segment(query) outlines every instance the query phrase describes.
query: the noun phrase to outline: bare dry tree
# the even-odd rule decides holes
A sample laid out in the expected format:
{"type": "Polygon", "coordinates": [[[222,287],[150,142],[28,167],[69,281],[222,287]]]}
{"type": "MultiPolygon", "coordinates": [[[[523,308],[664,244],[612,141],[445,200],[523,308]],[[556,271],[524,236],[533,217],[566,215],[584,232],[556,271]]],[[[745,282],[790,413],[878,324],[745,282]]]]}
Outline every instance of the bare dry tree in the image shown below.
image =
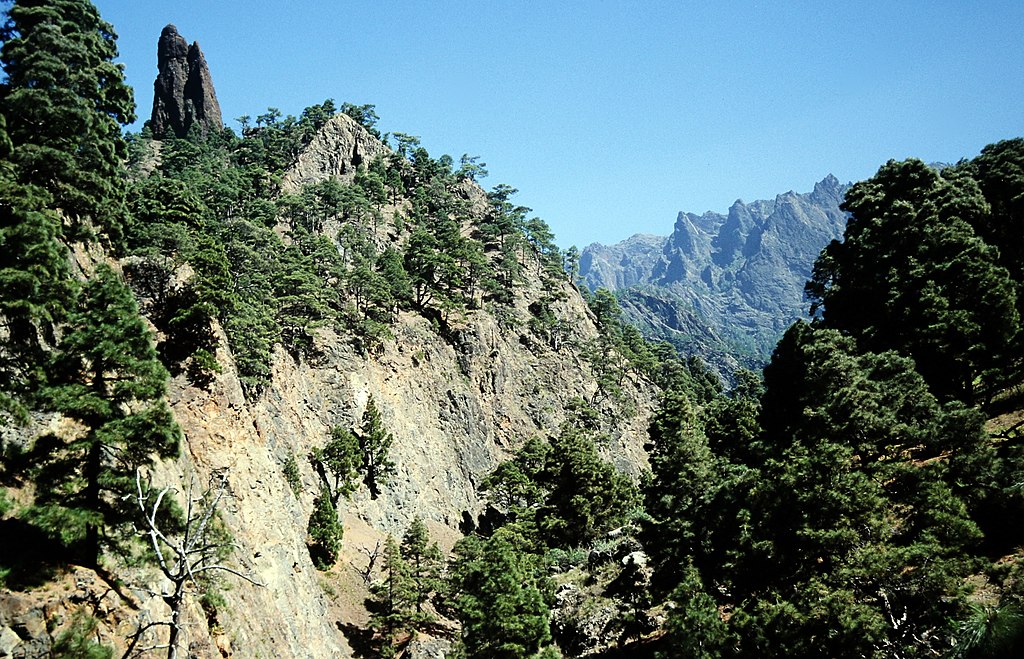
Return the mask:
{"type": "Polygon", "coordinates": [[[194,479],[190,482],[187,494],[183,530],[179,533],[168,534],[161,530],[161,507],[172,488],[162,488],[153,498],[154,490],[144,486],[141,470],[136,470],[136,484],[135,501],[145,523],[145,530],[155,555],[158,567],[171,584],[171,592],[162,594],[171,611],[170,620],[141,623],[134,633],[122,659],[166,648],[168,659],[177,659],[177,645],[182,626],[180,617],[188,583],[196,584],[199,576],[211,572],[229,573],[260,587],[264,585],[221,561],[238,545],[231,540],[219,537],[215,530],[218,507],[229,492],[226,470],[221,471],[207,489],[197,496],[194,492],[194,479]],[[146,632],[156,627],[167,627],[169,631],[168,643],[142,647],[138,647],[146,632]]]}
{"type": "Polygon", "coordinates": [[[381,541],[377,539],[375,546],[372,550],[365,546],[357,547],[358,551],[366,555],[368,559],[368,564],[365,569],[361,569],[353,563],[351,565],[363,580],[366,585],[370,584],[372,580],[372,574],[377,561],[379,558],[381,550],[381,541]]]}

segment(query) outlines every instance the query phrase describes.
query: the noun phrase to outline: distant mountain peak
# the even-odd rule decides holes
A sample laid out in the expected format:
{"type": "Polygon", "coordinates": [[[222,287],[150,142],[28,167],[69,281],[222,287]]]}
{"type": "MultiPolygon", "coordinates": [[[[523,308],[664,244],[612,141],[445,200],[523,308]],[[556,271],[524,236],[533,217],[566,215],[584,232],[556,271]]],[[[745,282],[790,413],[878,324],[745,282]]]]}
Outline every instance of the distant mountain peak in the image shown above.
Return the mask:
{"type": "Polygon", "coordinates": [[[671,236],[637,241],[635,237],[612,246],[591,245],[581,252],[580,272],[583,282],[593,290],[602,287],[620,291],[633,302],[624,305],[627,315],[656,338],[667,339],[719,366],[734,363],[738,355],[757,362],[764,359],[785,328],[804,314],[803,288],[818,254],[829,241],[842,235],[847,216],[839,207],[849,186],[830,174],[817,183],[811,193],[783,192],[771,199],[749,202],[737,199],[726,213],[678,213],[671,236]],[[699,341],[694,339],[694,327],[704,327],[706,333],[699,341]],[[664,330],[680,324],[677,337],[664,330]]]}

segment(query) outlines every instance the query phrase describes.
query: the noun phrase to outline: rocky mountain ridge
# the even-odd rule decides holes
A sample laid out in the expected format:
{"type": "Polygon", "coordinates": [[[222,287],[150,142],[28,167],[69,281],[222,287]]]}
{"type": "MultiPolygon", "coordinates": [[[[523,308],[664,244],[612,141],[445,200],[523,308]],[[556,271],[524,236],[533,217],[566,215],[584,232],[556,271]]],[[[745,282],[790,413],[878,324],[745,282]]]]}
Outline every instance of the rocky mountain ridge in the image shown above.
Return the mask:
{"type": "MultiPolygon", "coordinates": [[[[209,393],[175,380],[172,397],[173,409],[185,432],[189,455],[201,474],[227,467],[233,492],[246,497],[226,519],[267,588],[240,584],[230,593],[226,623],[245,648],[265,648],[268,656],[348,656],[347,639],[338,631],[342,623],[364,622],[365,610],[347,621],[333,619],[305,547],[305,521],[310,515],[318,479],[306,461],[299,460],[303,494],[293,501],[280,467],[290,455],[304,456],[324,442],[332,425],[354,425],[372,395],[381,410],[386,428],[397,438],[390,452],[398,471],[375,500],[364,488],[340,511],[345,528],[362,528],[367,542],[386,533],[400,535],[416,515],[424,519],[446,546],[459,537],[458,528],[484,511],[477,488],[484,476],[531,436],[554,432],[569,416],[568,408],[575,397],[592,398],[597,385],[589,367],[572,344],[555,351],[483,310],[468,312],[456,325],[451,341],[439,335],[427,318],[403,311],[380,355],[367,358],[328,328],[318,333],[317,361],[296,363],[282,348],[274,356],[272,386],[254,403],[244,401],[227,353],[220,355],[225,367],[209,393]],[[268,624],[275,618],[287,625],[267,639],[268,624]]],[[[327,124],[284,180],[312,182],[356,170],[355,158],[388,149],[349,117],[340,114],[327,124]]],[[[634,413],[628,416],[609,402],[610,418],[621,418],[601,450],[618,468],[636,475],[646,466],[646,425],[653,403],[653,389],[641,380],[626,386],[634,413]]],[[[579,343],[597,335],[591,315],[580,295],[567,281],[563,283],[553,312],[573,326],[579,343]]],[[[516,295],[515,314],[525,318],[534,299],[550,292],[531,281],[516,295]]],[[[357,547],[349,547],[350,560],[364,560],[357,547]]],[[[466,193],[482,199],[483,191],[471,184],[466,193]]]]}
{"type": "Polygon", "coordinates": [[[728,215],[681,213],[669,238],[639,236],[600,264],[621,291],[586,294],[575,286],[579,253],[559,251],[549,226],[515,201],[511,185],[480,189],[477,157],[432,157],[412,134],[379,135],[374,106],[324,101],[294,117],[272,109],[236,132],[193,124],[183,139],[120,132],[136,111],[116,58],[115,33],[88,0],[9,3],[2,55],[7,80],[0,96],[0,349],[0,659],[283,657],[532,659],[691,656],[1024,656],[1024,513],[1024,457],[1021,320],[1024,138],[988,145],[977,158],[939,172],[919,160],[892,161],[846,191],[830,176],[810,193],[733,206],[728,215]],[[842,241],[829,241],[804,291],[818,318],[790,325],[761,374],[737,371],[731,391],[703,361],[650,342],[623,315],[636,317],[690,352],[720,357],[719,371],[755,356],[827,234],[843,223],[840,205],[851,213],[842,241]]]}
{"type": "MultiPolygon", "coordinates": [[[[597,401],[597,378],[581,351],[597,334],[594,318],[577,289],[566,279],[544,283],[530,274],[539,271],[526,253],[523,280],[516,286],[511,305],[499,316],[482,307],[450,316],[442,333],[431,319],[410,311],[400,312],[379,352],[367,354],[330,326],[316,330],[313,357],[297,360],[279,345],[273,353],[270,383],[258,398],[247,400],[224,332],[216,326],[218,371],[205,387],[194,385],[184,373],[172,379],[167,396],[184,437],[180,460],[161,464],[151,475],[154,484],[183,496],[191,483],[207,483],[215,474],[225,476],[230,495],[219,513],[236,543],[231,564],[253,581],[229,579],[213,622],[194,600],[186,607],[182,647],[195,657],[352,657],[355,630],[367,628],[366,608],[368,560],[387,534],[398,536],[419,516],[443,547],[448,547],[485,512],[486,503],[477,488],[487,474],[533,436],[550,436],[572,417],[576,400],[597,401]],[[345,532],[341,559],[335,569],[325,574],[314,569],[307,546],[307,528],[320,480],[306,456],[325,443],[333,426],[353,427],[373,396],[386,429],[396,438],[389,454],[398,471],[374,497],[363,487],[338,509],[345,532]],[[572,330],[556,349],[530,332],[531,306],[543,297],[554,317],[572,330]],[[299,481],[295,495],[282,468],[295,458],[299,481]]],[[[330,179],[348,180],[364,160],[392,151],[349,116],[340,114],[327,121],[282,179],[284,191],[330,179]]],[[[643,377],[631,376],[624,381],[620,403],[607,398],[594,403],[611,425],[604,425],[600,453],[620,470],[637,477],[647,467],[646,432],[656,391],[643,377]]],[[[125,597],[110,599],[100,620],[99,639],[122,650],[137,620],[167,619],[168,611],[160,596],[169,585],[153,570],[131,569],[118,574],[127,585],[125,597]]],[[[94,249],[75,249],[76,270],[85,278],[102,262],[121,270],[121,263],[94,249]]],[[[488,207],[486,195],[477,184],[464,180],[457,189],[478,216],[488,207]]],[[[18,611],[57,610],[39,595],[12,603],[18,611]]],[[[377,228],[377,242],[395,241],[394,227],[386,223],[377,228]]],[[[407,209],[408,199],[382,207],[385,217],[407,209]]],[[[178,271],[178,286],[191,277],[187,266],[178,271]]],[[[340,228],[336,221],[321,229],[330,237],[340,228]]],[[[81,595],[98,601],[106,596],[92,590],[81,595]]]]}
{"type": "Polygon", "coordinates": [[[790,191],[775,198],[746,203],[738,199],[725,215],[708,211],[701,215],[680,211],[670,237],[637,235],[610,247],[594,243],[581,251],[580,278],[589,289],[605,288],[618,292],[627,316],[651,337],[667,340],[688,352],[701,355],[721,373],[728,373],[737,366],[756,367],[764,361],[780,335],[795,319],[806,316],[802,290],[818,254],[827,243],[842,236],[847,216],[838,208],[848,187],[830,174],[805,195],[790,191]]]}

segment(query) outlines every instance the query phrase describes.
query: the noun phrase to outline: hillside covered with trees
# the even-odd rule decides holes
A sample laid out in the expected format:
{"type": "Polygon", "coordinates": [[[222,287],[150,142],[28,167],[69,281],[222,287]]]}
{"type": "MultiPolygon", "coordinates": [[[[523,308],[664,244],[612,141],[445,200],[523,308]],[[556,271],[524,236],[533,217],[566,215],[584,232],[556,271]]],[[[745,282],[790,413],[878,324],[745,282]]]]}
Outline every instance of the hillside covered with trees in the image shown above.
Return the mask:
{"type": "Polygon", "coordinates": [[[290,117],[274,109],[241,120],[240,134],[199,112],[185,124],[123,132],[137,112],[117,58],[115,31],[87,0],[25,0],[8,3],[0,42],[0,461],[0,655],[32,657],[238,656],[685,657],[1003,657],[1024,648],[1024,470],[1022,372],[1024,138],[991,144],[977,157],[938,171],[917,160],[891,161],[845,192],[846,232],[818,255],[806,287],[811,319],[790,325],[762,374],[740,370],[728,391],[701,359],[643,339],[613,293],[576,288],[576,254],[559,251],[550,229],[502,183],[485,192],[486,166],[475,156],[431,156],[411,134],[381,132],[374,106],[324,101],[290,117]]]}

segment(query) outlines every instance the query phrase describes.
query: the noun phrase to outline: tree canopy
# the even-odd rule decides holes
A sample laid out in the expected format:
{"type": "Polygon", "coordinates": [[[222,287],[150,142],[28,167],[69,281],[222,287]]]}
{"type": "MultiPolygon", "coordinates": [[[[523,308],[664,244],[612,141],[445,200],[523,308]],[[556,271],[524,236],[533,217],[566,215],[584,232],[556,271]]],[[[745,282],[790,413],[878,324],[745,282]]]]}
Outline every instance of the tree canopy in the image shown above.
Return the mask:
{"type": "Polygon", "coordinates": [[[30,476],[38,489],[31,519],[72,547],[78,547],[88,564],[96,565],[101,547],[118,547],[123,541],[123,526],[130,523],[134,510],[125,496],[132,491],[136,468],[151,464],[155,457],[176,457],[180,432],[163,397],[168,373],[158,361],[152,341],[129,290],[109,267],[100,265],[94,277],[83,285],[77,305],[69,311],[64,333],[52,358],[46,407],[81,425],[68,436],[55,433],[38,438],[30,454],[30,476]]]}
{"type": "Polygon", "coordinates": [[[954,399],[970,403],[983,394],[1017,330],[1016,286],[1007,270],[999,262],[999,251],[976,235],[974,227],[985,224],[992,211],[974,180],[955,171],[944,175],[916,159],[885,164],[874,177],[851,187],[842,208],[852,213],[842,242],[834,241],[820,255],[807,288],[813,312],[819,312],[825,325],[852,335],[864,350],[879,352],[892,349],[913,358],[934,393],[944,400],[954,399]]]}
{"type": "Polygon", "coordinates": [[[61,542],[75,558],[95,567],[103,550],[129,551],[133,511],[128,504],[136,469],[177,453],[180,432],[164,399],[167,372],[161,364],[132,293],[115,270],[102,261],[82,284],[68,268],[68,242],[91,237],[86,225],[101,229],[107,244],[118,245],[125,215],[124,168],[127,148],[120,126],[135,119],[132,91],[124,82],[121,67],[112,61],[117,54],[115,33],[90,2],[77,0],[35,1],[14,2],[5,11],[0,58],[5,77],[0,89],[0,184],[4,192],[0,210],[0,286],[3,290],[0,317],[5,327],[0,378],[6,420],[24,420],[26,410],[54,413],[71,423],[33,438],[21,455],[5,456],[6,470],[34,485],[34,498],[19,514],[61,542]]]}
{"type": "Polygon", "coordinates": [[[19,0],[6,10],[6,21],[0,33],[0,60],[7,78],[0,88],[0,110],[7,117],[9,135],[15,147],[14,159],[21,182],[40,184],[53,196],[55,204],[73,218],[88,216],[103,227],[111,239],[118,240],[123,216],[123,178],[117,173],[128,153],[120,128],[136,119],[132,89],[124,82],[122,65],[112,62],[117,53],[115,32],[88,0],[19,0]]]}

